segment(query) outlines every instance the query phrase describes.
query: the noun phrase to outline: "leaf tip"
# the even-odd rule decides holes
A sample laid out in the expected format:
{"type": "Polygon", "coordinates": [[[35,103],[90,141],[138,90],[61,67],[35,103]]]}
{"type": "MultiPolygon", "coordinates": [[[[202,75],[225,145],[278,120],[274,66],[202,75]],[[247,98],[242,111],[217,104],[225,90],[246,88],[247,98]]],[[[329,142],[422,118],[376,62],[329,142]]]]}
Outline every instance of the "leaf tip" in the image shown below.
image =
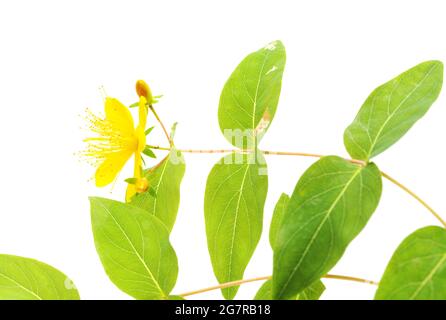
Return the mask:
{"type": "Polygon", "coordinates": [[[426,73],[431,73],[431,72],[442,78],[443,76],[443,72],[444,66],[442,61],[438,60],[428,60],[423,62],[411,69],[420,68],[418,67],[423,66],[426,73]]]}
{"type": "Polygon", "coordinates": [[[442,71],[443,69],[443,62],[439,60],[430,60],[425,62],[427,63],[438,66],[438,68],[439,66],[442,71]]]}
{"type": "Polygon", "coordinates": [[[282,41],[280,40],[274,40],[263,47],[264,50],[273,51],[285,51],[285,47],[282,41]]]}
{"type": "Polygon", "coordinates": [[[235,286],[231,287],[221,289],[223,297],[227,300],[233,300],[235,297],[237,293],[239,286],[235,286]]]}
{"type": "Polygon", "coordinates": [[[92,203],[98,200],[98,197],[94,196],[89,196],[88,198],[90,203],[92,203]]]}

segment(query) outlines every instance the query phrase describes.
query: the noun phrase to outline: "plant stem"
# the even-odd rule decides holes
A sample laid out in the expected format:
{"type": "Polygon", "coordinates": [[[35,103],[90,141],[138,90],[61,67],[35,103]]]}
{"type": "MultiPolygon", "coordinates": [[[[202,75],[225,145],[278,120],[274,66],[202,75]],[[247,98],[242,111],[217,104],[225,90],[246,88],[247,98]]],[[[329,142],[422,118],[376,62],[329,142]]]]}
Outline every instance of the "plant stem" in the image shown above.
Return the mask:
{"type": "MultiPolygon", "coordinates": [[[[242,152],[241,150],[237,149],[211,149],[213,150],[207,149],[176,149],[179,151],[183,153],[203,153],[207,154],[216,153],[225,153],[238,152],[242,152]]],[[[147,147],[152,148],[150,149],[169,151],[172,149],[170,148],[164,147],[151,145],[147,145],[147,147]]]]}
{"type": "Polygon", "coordinates": [[[271,278],[271,276],[261,276],[263,277],[258,277],[249,279],[234,281],[228,282],[218,285],[210,287],[192,291],[179,294],[179,296],[184,297],[202,293],[215,290],[220,289],[236,286],[246,283],[259,281],[272,279],[271,278]]]}
{"type": "Polygon", "coordinates": [[[406,192],[414,198],[428,210],[432,213],[441,224],[446,228],[446,221],[444,221],[438,213],[433,209],[423,200],[416,194],[408,188],[390,176],[384,172],[381,171],[382,176],[393,183],[406,192]]]}
{"type": "MultiPolygon", "coordinates": [[[[162,121],[155,110],[153,106],[150,103],[149,108],[153,113],[156,119],[162,128],[163,131],[167,139],[170,146],[172,146],[173,143],[167,130],[162,121]]],[[[167,149],[170,150],[170,149],[171,148],[167,149]]]]}
{"type": "Polygon", "coordinates": [[[378,282],[370,280],[355,277],[340,275],[336,275],[328,274],[323,277],[323,278],[330,279],[343,280],[356,282],[368,284],[378,286],[379,284],[378,282]]]}
{"type": "MultiPolygon", "coordinates": [[[[424,207],[446,228],[446,221],[442,219],[438,213],[416,194],[408,188],[381,170],[381,175],[407,193],[416,200],[424,207]]],[[[249,150],[231,149],[178,149],[178,151],[185,153],[199,153],[203,154],[205,153],[209,154],[218,153],[245,152],[253,152],[249,150]]],[[[320,158],[324,156],[320,154],[306,153],[298,152],[278,151],[262,150],[263,153],[267,155],[299,156],[308,157],[320,158]]],[[[345,159],[348,161],[360,165],[366,165],[363,161],[355,159],[345,159]]],[[[147,145],[153,149],[170,151],[170,148],[164,147],[147,145]]]]}
{"type": "MultiPolygon", "coordinates": [[[[205,154],[224,153],[228,153],[235,152],[244,153],[253,152],[253,150],[229,149],[176,149],[183,153],[196,153],[205,154]]],[[[262,153],[268,155],[296,156],[309,157],[320,158],[325,155],[318,154],[298,152],[279,151],[261,150],[262,153]]],[[[170,151],[170,148],[150,145],[147,145],[148,147],[153,149],[160,150],[170,151]]],[[[350,162],[361,165],[365,165],[364,161],[353,159],[344,159],[350,162]]]]}
{"type": "MultiPolygon", "coordinates": [[[[214,286],[193,291],[187,292],[178,295],[184,297],[202,293],[225,288],[236,286],[247,283],[265,280],[270,280],[273,276],[262,276],[260,277],[247,279],[223,283],[219,285],[214,286]]],[[[327,274],[322,278],[330,279],[343,280],[369,284],[374,285],[378,285],[377,282],[360,278],[340,275],[327,274]]]]}

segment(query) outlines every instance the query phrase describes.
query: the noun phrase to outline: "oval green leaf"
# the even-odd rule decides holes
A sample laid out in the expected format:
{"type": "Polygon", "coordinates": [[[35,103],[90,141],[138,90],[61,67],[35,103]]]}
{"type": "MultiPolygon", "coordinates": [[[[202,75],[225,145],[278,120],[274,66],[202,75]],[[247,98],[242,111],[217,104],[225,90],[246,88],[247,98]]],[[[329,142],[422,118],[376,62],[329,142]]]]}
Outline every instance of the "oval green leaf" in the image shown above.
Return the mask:
{"type": "Polygon", "coordinates": [[[282,77],[286,60],[286,55],[284,45],[279,41],[274,41],[263,48],[247,56],[237,67],[233,72],[227,81],[221,94],[219,105],[218,115],[220,127],[222,132],[230,143],[239,148],[254,148],[268,128],[274,117],[278,104],[281,88],[282,77]]]}
{"type": "Polygon", "coordinates": [[[264,282],[257,292],[254,298],[254,300],[272,300],[272,280],[268,280],[264,282]]]}
{"type": "Polygon", "coordinates": [[[364,103],[351,125],[344,132],[344,143],[348,152],[353,158],[367,161],[385,150],[398,141],[428,110],[440,93],[443,79],[443,64],[439,61],[427,61],[412,68],[374,90],[364,103]]]}
{"type": "Polygon", "coordinates": [[[180,185],[185,172],[185,163],[184,158],[180,152],[173,148],[169,153],[167,157],[154,167],[150,168],[145,171],[145,176],[156,194],[156,198],[148,192],[137,194],[131,199],[131,204],[144,209],[162,221],[166,226],[170,232],[174,226],[179,206],[180,198],[180,185]]]}
{"type": "Polygon", "coordinates": [[[92,225],[96,249],[106,272],[110,279],[118,288],[137,299],[167,299],[175,284],[178,272],[177,257],[169,241],[169,235],[168,231],[162,222],[154,216],[149,214],[144,210],[135,206],[103,198],[92,197],[90,200],[92,225]]]}
{"type": "Polygon", "coordinates": [[[12,255],[0,254],[0,300],[80,300],[79,294],[74,284],[65,274],[49,265],[36,260],[12,255]]]}
{"type": "Polygon", "coordinates": [[[312,165],[301,177],[290,199],[277,236],[274,250],[273,295],[274,299],[286,299],[297,294],[327,273],[337,262],[342,256],[348,245],[364,227],[377,206],[380,198],[382,186],[380,170],[372,163],[364,167],[335,156],[329,156],[321,159],[312,165]]]}
{"type": "Polygon", "coordinates": [[[286,211],[289,200],[289,196],[287,194],[283,193],[282,193],[275,207],[270,225],[269,239],[271,247],[274,249],[277,237],[277,234],[280,228],[281,223],[284,215],[286,211]]]}
{"type": "MultiPolygon", "coordinates": [[[[207,240],[209,253],[216,278],[221,283],[242,279],[246,267],[253,254],[261,235],[263,222],[263,210],[267,192],[268,182],[266,164],[262,155],[233,153],[225,157],[213,167],[208,177],[205,194],[204,208],[207,240]]],[[[225,299],[233,299],[239,287],[221,289],[225,299]]]]}
{"type": "Polygon", "coordinates": [[[402,242],[393,255],[385,271],[374,299],[383,300],[446,300],[446,229],[435,226],[429,226],[418,230],[411,234],[402,242]]]}
{"type": "MultiPolygon", "coordinates": [[[[288,299],[289,300],[319,300],[323,292],[325,291],[325,287],[321,280],[318,280],[302,291],[298,294],[288,299]]],[[[254,300],[272,300],[272,280],[267,280],[260,288],[255,296],[254,300]]]]}

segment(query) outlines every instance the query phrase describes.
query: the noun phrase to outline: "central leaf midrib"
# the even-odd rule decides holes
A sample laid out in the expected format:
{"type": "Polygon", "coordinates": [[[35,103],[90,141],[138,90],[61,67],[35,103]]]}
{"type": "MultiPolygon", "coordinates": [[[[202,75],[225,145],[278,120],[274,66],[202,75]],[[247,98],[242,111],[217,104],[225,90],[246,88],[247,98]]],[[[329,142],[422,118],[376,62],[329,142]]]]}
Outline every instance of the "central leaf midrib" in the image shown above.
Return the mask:
{"type": "Polygon", "coordinates": [[[39,300],[43,300],[43,298],[38,295],[38,294],[31,290],[27,288],[18,282],[13,279],[9,277],[3,273],[0,272],[0,276],[1,276],[17,285],[19,287],[28,293],[29,293],[34,296],[39,300]]]}
{"type": "Polygon", "coordinates": [[[323,226],[330,216],[334,209],[337,204],[343,196],[352,182],[353,182],[357,175],[362,171],[363,167],[361,165],[353,174],[349,180],[336,198],[333,203],[327,211],[326,215],[321,222],[310,240],[309,244],[306,246],[304,251],[298,262],[296,264],[279,294],[280,297],[284,291],[293,277],[295,273],[300,266],[303,260],[306,256],[315,239],[318,235],[323,226]]]}
{"type": "Polygon", "coordinates": [[[253,107],[252,124],[253,135],[255,135],[254,131],[256,127],[255,120],[255,118],[257,106],[258,92],[261,80],[263,75],[263,71],[266,63],[266,61],[269,55],[269,51],[267,51],[263,60],[263,62],[260,70],[258,79],[253,103],[253,107]]]}
{"type": "Polygon", "coordinates": [[[156,287],[161,294],[161,296],[165,298],[167,296],[166,295],[159,285],[158,281],[155,278],[153,274],[150,269],[142,258],[139,254],[132,242],[115,218],[111,212],[110,212],[106,206],[104,206],[99,200],[99,203],[113,220],[120,230],[130,245],[135,254],[139,260],[146,270],[152,280],[156,286],[156,287]]]}
{"type": "Polygon", "coordinates": [[[409,300],[413,300],[420,292],[424,287],[432,278],[434,275],[438,270],[443,263],[446,262],[446,252],[441,259],[437,262],[430,272],[426,277],[420,284],[418,287],[409,299],[409,300]]]}
{"type": "MultiPolygon", "coordinates": [[[[154,191],[158,192],[160,186],[163,178],[164,178],[165,170],[166,172],[168,162],[170,158],[170,155],[166,158],[165,163],[161,172],[158,183],[157,182],[156,190],[154,191]]],[[[153,213],[156,217],[157,216],[156,212],[157,198],[159,197],[154,197],[153,208],[153,213]]]]}
{"type": "Polygon", "coordinates": [[[426,74],[423,78],[399,104],[395,109],[387,118],[384,122],[383,124],[378,131],[370,147],[367,155],[367,159],[369,159],[376,145],[377,144],[382,132],[386,126],[388,122],[392,119],[401,107],[412,95],[421,85],[427,78],[437,66],[435,65],[431,67],[431,68],[426,74]]]}
{"type": "Polygon", "coordinates": [[[246,178],[248,170],[249,170],[249,164],[246,164],[246,169],[243,176],[240,189],[239,190],[239,195],[237,200],[236,209],[234,220],[234,224],[231,241],[228,271],[228,278],[230,282],[232,273],[232,259],[233,251],[235,240],[236,227],[237,227],[238,212],[240,207],[240,203],[243,191],[246,178]]]}

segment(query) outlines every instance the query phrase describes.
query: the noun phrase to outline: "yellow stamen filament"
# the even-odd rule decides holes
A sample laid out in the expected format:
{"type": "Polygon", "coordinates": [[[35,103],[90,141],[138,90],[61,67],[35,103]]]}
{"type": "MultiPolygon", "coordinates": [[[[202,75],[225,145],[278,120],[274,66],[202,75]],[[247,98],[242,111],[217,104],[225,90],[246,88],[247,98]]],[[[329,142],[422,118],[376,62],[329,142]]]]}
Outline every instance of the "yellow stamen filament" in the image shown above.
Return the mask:
{"type": "Polygon", "coordinates": [[[87,148],[79,154],[89,162],[96,166],[114,154],[129,150],[133,150],[137,148],[137,137],[125,135],[113,122],[108,120],[104,117],[97,116],[87,109],[87,114],[86,118],[89,130],[97,136],[84,139],[83,141],[87,143],[87,148]]]}

